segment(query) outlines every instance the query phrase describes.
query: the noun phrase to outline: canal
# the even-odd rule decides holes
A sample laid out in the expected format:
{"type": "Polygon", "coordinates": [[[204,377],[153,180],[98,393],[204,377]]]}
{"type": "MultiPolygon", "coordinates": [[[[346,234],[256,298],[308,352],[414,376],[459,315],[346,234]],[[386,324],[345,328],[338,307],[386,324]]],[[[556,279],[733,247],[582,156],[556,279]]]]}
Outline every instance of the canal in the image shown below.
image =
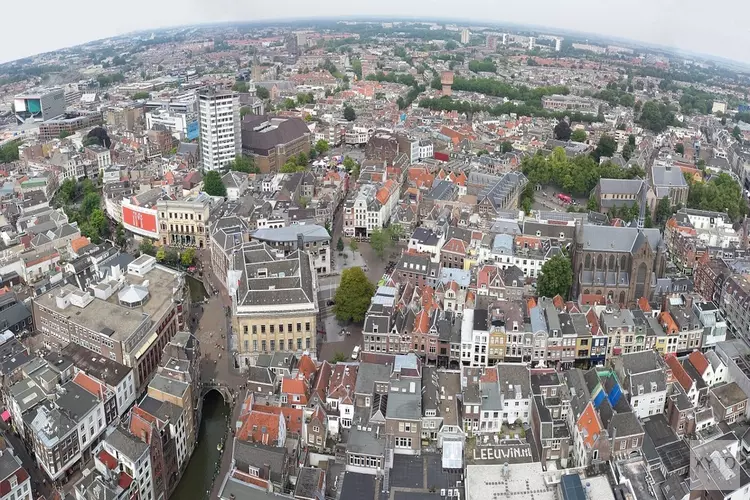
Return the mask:
{"type": "MultiPolygon", "coordinates": [[[[205,396],[203,404],[203,415],[200,427],[197,445],[179,484],[172,495],[170,500],[195,499],[205,499],[209,497],[215,475],[220,465],[222,452],[217,449],[217,445],[221,442],[229,428],[228,418],[230,414],[230,408],[224,401],[221,395],[215,391],[211,391],[205,396]]],[[[216,477],[217,482],[224,478],[216,477]]]]}
{"type": "Polygon", "coordinates": [[[185,275],[186,282],[189,288],[191,297],[191,302],[195,304],[200,303],[209,296],[204,285],[202,281],[189,274],[185,275]]]}

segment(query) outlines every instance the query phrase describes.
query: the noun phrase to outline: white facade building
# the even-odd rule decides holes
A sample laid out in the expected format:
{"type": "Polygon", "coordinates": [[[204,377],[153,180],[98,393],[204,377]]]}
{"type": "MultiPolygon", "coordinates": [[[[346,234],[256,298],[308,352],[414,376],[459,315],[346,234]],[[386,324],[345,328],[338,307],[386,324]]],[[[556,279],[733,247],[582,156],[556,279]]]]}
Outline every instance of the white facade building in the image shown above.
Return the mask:
{"type": "Polygon", "coordinates": [[[201,159],[204,170],[215,170],[220,168],[240,154],[241,144],[239,99],[237,95],[230,91],[221,92],[204,89],[199,92],[199,119],[201,159]]]}

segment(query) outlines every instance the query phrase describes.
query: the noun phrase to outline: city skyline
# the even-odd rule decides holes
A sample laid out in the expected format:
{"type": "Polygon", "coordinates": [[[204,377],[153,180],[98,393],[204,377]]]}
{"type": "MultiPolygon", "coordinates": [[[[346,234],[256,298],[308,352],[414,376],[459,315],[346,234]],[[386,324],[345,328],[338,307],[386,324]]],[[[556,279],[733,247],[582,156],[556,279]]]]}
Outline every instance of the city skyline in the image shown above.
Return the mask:
{"type": "MultiPolygon", "coordinates": [[[[135,32],[205,24],[275,21],[294,21],[300,19],[317,19],[371,17],[387,20],[407,17],[427,20],[437,18],[449,22],[444,13],[456,8],[454,4],[445,0],[430,2],[398,2],[394,0],[384,0],[373,6],[355,6],[337,1],[314,5],[297,0],[287,2],[284,12],[294,12],[293,16],[280,15],[278,9],[265,5],[239,5],[233,0],[217,0],[208,5],[192,0],[178,3],[173,0],[164,0],[156,4],[142,0],[132,0],[126,10],[102,23],[84,23],[84,28],[73,30],[59,27],[81,24],[80,12],[96,12],[99,5],[90,0],[73,0],[71,8],[52,16],[39,16],[34,27],[40,35],[30,38],[27,27],[20,23],[10,23],[0,34],[0,64],[98,40],[135,32]],[[56,33],[53,37],[43,33],[56,33]]],[[[584,34],[624,39],[667,47],[683,51],[748,63],[750,59],[740,38],[745,31],[741,25],[742,11],[750,14],[750,6],[721,0],[710,5],[691,0],[680,4],[681,9],[672,9],[671,4],[655,5],[645,0],[634,0],[624,9],[614,11],[607,6],[593,0],[577,0],[564,4],[543,0],[520,5],[499,6],[483,0],[468,0],[462,4],[460,23],[512,24],[542,26],[555,30],[575,31],[584,34]],[[723,25],[703,25],[716,11],[731,10],[737,14],[723,20],[723,25]]],[[[52,0],[41,0],[41,11],[52,11],[52,0]]]]}

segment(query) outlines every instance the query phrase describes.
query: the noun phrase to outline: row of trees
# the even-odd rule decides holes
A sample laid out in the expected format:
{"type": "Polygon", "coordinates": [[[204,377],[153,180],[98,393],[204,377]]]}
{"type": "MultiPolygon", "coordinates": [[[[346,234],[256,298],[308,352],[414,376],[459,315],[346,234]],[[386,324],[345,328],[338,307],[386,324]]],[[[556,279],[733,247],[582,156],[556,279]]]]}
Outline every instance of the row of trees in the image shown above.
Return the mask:
{"type": "Polygon", "coordinates": [[[413,75],[406,73],[397,73],[393,72],[389,73],[385,73],[381,71],[366,76],[366,80],[371,81],[397,83],[409,86],[416,86],[418,82],[413,75]]]}
{"type": "MultiPolygon", "coordinates": [[[[538,102],[545,95],[559,94],[566,95],[570,93],[569,87],[563,86],[547,86],[534,88],[530,88],[523,85],[516,86],[490,78],[477,78],[469,79],[456,76],[453,83],[452,88],[456,90],[475,92],[496,97],[503,97],[513,100],[521,100],[527,102],[531,101],[538,102]]],[[[438,89],[443,88],[439,77],[435,77],[431,83],[433,89],[438,89]]]]}
{"type": "Polygon", "coordinates": [[[290,157],[280,169],[279,172],[282,173],[292,173],[304,171],[308,168],[309,158],[304,152],[300,152],[298,155],[290,157]]]}
{"type": "Polygon", "coordinates": [[[638,177],[642,177],[646,174],[641,167],[634,166],[625,170],[607,161],[600,165],[591,155],[581,155],[568,159],[563,148],[555,148],[550,155],[545,156],[540,152],[531,157],[524,158],[521,165],[523,173],[533,185],[552,185],[567,193],[579,196],[589,194],[601,178],[620,179],[630,179],[638,177]]]}
{"type": "Polygon", "coordinates": [[[486,112],[494,116],[499,116],[514,113],[520,116],[532,116],[544,118],[554,118],[561,119],[565,117],[569,117],[571,121],[587,123],[602,121],[603,119],[597,116],[578,112],[561,111],[555,112],[543,109],[540,101],[533,104],[527,103],[520,105],[516,105],[511,102],[490,106],[467,101],[455,100],[447,96],[437,98],[424,98],[419,101],[420,107],[438,111],[457,111],[460,113],[469,113],[486,112]]]}
{"type": "MultiPolygon", "coordinates": [[[[178,263],[186,267],[192,266],[195,261],[196,252],[194,248],[188,248],[180,253],[175,249],[162,246],[154,253],[157,261],[171,265],[177,265],[178,263]]],[[[148,253],[147,251],[142,253],[148,253]]]]}

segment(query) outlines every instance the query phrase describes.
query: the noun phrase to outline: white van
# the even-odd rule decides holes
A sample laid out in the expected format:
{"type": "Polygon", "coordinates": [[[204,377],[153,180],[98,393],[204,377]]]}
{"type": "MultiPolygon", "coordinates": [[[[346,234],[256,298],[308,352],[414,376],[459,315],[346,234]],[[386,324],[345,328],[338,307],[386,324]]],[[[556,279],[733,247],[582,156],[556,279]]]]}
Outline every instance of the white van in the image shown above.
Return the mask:
{"type": "Polygon", "coordinates": [[[352,353],[351,358],[355,360],[358,358],[361,348],[360,346],[355,346],[352,353]]]}

